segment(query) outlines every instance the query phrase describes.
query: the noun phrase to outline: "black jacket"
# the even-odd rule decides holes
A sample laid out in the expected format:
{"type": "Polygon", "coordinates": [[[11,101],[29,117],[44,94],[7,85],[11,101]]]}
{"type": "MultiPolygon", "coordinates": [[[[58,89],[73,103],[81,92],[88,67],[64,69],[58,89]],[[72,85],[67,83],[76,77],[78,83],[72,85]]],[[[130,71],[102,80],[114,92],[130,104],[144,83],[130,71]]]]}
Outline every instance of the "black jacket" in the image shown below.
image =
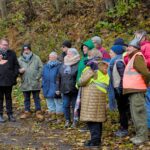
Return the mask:
{"type": "Polygon", "coordinates": [[[6,60],[8,60],[8,62],[7,63],[0,66],[0,86],[12,86],[16,84],[16,79],[18,75],[19,71],[19,66],[17,58],[15,52],[11,50],[8,50],[7,53],[6,60]]]}
{"type": "Polygon", "coordinates": [[[77,93],[77,90],[75,86],[76,84],[77,73],[78,67],[78,63],[77,63],[71,66],[71,72],[69,74],[65,73],[64,74],[65,66],[63,65],[61,65],[59,72],[59,86],[61,93],[65,94],[70,93],[77,93]]]}

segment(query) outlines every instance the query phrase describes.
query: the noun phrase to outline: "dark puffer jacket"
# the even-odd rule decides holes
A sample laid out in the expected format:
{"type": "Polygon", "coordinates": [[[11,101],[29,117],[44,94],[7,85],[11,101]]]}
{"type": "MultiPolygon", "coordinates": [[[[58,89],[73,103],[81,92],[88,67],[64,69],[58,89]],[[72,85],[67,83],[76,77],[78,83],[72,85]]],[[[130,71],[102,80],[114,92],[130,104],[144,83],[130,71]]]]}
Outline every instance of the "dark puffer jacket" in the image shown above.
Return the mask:
{"type": "Polygon", "coordinates": [[[67,74],[67,73],[64,72],[65,68],[65,65],[61,65],[59,72],[59,86],[61,93],[65,94],[70,93],[77,93],[77,90],[75,86],[76,82],[77,73],[78,67],[78,63],[77,63],[71,66],[71,72],[67,74]]]}

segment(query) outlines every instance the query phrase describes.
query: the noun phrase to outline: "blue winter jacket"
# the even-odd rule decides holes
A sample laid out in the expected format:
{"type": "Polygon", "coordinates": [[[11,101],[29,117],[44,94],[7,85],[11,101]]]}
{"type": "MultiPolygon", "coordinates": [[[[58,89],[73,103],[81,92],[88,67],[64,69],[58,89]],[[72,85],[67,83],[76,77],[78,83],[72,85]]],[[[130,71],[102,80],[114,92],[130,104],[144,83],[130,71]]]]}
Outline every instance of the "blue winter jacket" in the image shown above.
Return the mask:
{"type": "Polygon", "coordinates": [[[57,63],[49,65],[48,63],[44,65],[42,75],[42,86],[43,94],[45,98],[53,98],[55,97],[55,93],[58,89],[57,77],[61,63],[59,62],[57,62],[57,63]]]}

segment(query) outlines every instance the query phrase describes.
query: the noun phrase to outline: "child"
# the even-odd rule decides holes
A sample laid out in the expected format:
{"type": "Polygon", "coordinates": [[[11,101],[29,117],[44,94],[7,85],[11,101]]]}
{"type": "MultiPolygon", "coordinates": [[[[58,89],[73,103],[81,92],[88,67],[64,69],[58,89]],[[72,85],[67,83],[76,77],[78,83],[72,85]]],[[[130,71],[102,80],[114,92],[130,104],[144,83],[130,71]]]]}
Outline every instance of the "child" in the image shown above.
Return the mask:
{"type": "Polygon", "coordinates": [[[107,87],[109,80],[109,78],[107,74],[107,70],[108,66],[106,63],[102,62],[100,57],[102,57],[101,53],[100,52],[96,50],[94,50],[90,51],[94,54],[95,54],[91,60],[87,63],[87,67],[83,70],[81,77],[78,82],[78,86],[82,87],[81,96],[81,107],[80,120],[86,122],[90,131],[91,136],[91,140],[85,142],[85,146],[90,148],[93,147],[98,147],[101,145],[102,127],[102,121],[103,123],[106,119],[106,99],[107,87]]]}
{"type": "Polygon", "coordinates": [[[124,94],[128,94],[129,96],[130,105],[131,117],[133,122],[136,129],[136,136],[130,139],[132,142],[132,143],[137,145],[142,143],[148,140],[148,133],[146,119],[145,97],[145,93],[147,88],[147,86],[150,80],[150,73],[147,68],[145,60],[143,55],[140,51],[140,47],[137,39],[135,39],[130,42],[128,47],[127,49],[129,57],[129,61],[126,67],[124,72],[123,83],[123,90],[124,94]]]}
{"type": "Polygon", "coordinates": [[[122,83],[123,75],[125,67],[125,65],[122,58],[122,53],[123,55],[124,50],[123,46],[119,45],[115,45],[111,47],[110,53],[111,59],[109,67],[109,73],[110,79],[109,88],[109,98],[110,104],[113,102],[110,102],[116,99],[119,112],[120,124],[120,129],[116,132],[115,133],[116,136],[122,137],[128,135],[128,112],[129,108],[128,101],[128,97],[124,95],[123,94],[123,87],[122,83]]]}

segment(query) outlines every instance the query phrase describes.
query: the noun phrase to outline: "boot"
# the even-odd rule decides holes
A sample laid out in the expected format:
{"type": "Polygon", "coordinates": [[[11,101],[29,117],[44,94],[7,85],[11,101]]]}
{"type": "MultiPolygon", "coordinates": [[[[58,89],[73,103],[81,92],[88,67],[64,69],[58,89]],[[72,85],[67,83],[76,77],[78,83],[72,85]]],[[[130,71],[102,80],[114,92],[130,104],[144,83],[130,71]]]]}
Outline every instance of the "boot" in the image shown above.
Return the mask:
{"type": "Polygon", "coordinates": [[[55,121],[56,119],[56,113],[49,112],[49,113],[48,121],[52,122],[50,121],[55,121]]]}
{"type": "Polygon", "coordinates": [[[57,121],[56,124],[59,124],[63,122],[63,114],[56,114],[57,121]]]}
{"type": "Polygon", "coordinates": [[[16,122],[16,119],[12,116],[14,115],[10,114],[8,116],[8,120],[11,122],[16,122]]]}
{"type": "Polygon", "coordinates": [[[31,117],[31,113],[32,112],[26,111],[20,116],[20,119],[25,119],[31,117]]]}
{"type": "Polygon", "coordinates": [[[44,116],[43,116],[41,111],[36,111],[36,118],[41,121],[43,121],[44,120],[44,116]]]}
{"type": "Polygon", "coordinates": [[[0,123],[3,123],[7,120],[4,120],[2,113],[0,116],[0,123]]]}

